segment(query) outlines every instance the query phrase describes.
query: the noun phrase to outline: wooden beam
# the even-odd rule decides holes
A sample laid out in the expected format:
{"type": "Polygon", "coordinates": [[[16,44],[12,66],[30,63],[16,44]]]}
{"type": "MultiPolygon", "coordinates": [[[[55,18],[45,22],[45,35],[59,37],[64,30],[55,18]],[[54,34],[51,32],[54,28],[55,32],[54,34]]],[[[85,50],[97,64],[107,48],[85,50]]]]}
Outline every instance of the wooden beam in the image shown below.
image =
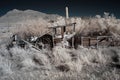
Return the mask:
{"type": "Polygon", "coordinates": [[[42,51],[40,49],[30,43],[29,42],[22,39],[22,41],[26,43],[29,47],[33,48],[39,51],[42,51]]]}
{"type": "Polygon", "coordinates": [[[75,25],[77,23],[69,23],[71,24],[63,25],[55,26],[51,27],[47,27],[50,29],[63,27],[65,26],[68,27],[75,25]]]}

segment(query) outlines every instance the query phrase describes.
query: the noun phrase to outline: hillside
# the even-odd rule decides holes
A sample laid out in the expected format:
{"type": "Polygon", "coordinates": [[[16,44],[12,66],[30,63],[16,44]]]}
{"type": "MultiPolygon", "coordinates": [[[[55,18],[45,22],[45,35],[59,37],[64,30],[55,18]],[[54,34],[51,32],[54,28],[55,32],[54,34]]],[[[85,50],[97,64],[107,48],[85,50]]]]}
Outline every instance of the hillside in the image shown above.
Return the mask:
{"type": "Polygon", "coordinates": [[[32,26],[38,25],[40,26],[42,22],[43,26],[47,25],[45,24],[49,22],[47,21],[54,21],[59,17],[60,17],[59,15],[55,14],[48,14],[32,10],[20,10],[14,9],[8,12],[4,15],[1,17],[0,18],[0,35],[1,39],[6,38],[6,36],[9,36],[17,31],[22,30],[20,29],[24,30],[24,28],[29,27],[27,26],[32,27],[34,27],[32,26]]]}
{"type": "Polygon", "coordinates": [[[8,26],[7,24],[10,23],[8,24],[13,24],[19,22],[23,22],[27,20],[36,20],[40,18],[47,20],[56,20],[57,17],[59,17],[59,15],[53,14],[48,14],[36,11],[32,10],[23,10],[25,11],[15,9],[13,10],[12,10],[6,13],[4,16],[0,17],[0,25],[1,23],[0,27],[1,25],[8,26]]]}

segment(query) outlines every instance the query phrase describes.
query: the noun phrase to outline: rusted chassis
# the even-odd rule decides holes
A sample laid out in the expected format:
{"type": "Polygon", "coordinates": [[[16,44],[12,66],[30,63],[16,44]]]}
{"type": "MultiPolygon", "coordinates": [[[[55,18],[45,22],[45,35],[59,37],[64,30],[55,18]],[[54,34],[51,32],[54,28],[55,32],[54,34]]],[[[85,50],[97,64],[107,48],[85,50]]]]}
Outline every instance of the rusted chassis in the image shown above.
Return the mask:
{"type": "Polygon", "coordinates": [[[36,46],[41,49],[42,48],[51,48],[49,49],[53,48],[53,42],[54,44],[53,39],[53,38],[50,34],[46,34],[40,37],[36,40],[35,45],[36,46]],[[40,44],[38,43],[41,43],[45,45],[43,46],[40,44]]]}
{"type": "MultiPolygon", "coordinates": [[[[100,36],[88,37],[77,35],[75,35],[72,37],[68,40],[67,40],[69,44],[68,48],[73,48],[73,45],[76,50],[80,44],[81,45],[88,48],[90,47],[94,48],[103,47],[109,47],[120,46],[120,42],[119,38],[118,40],[116,39],[112,36],[100,36]],[[73,40],[71,39],[74,39],[74,43],[72,42],[73,40]]],[[[60,43],[64,40],[61,38],[53,38],[53,36],[49,34],[46,34],[42,36],[37,38],[36,41],[31,42],[26,40],[27,41],[20,39],[16,40],[14,35],[11,39],[11,43],[10,41],[9,45],[7,45],[7,49],[8,49],[14,46],[15,45],[19,46],[23,48],[24,48],[29,44],[30,44],[39,49],[48,48],[46,49],[51,49],[55,46],[56,46],[57,43],[60,43]]]]}

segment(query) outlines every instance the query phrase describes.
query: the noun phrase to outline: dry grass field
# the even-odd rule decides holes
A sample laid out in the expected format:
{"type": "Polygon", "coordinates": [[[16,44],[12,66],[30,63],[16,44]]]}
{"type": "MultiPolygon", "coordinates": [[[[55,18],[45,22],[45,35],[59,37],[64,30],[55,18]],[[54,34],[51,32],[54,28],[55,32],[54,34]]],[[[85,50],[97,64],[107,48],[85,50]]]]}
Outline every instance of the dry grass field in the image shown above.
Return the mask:
{"type": "MultiPolygon", "coordinates": [[[[49,20],[46,20],[42,18],[40,18],[36,20],[31,20],[31,19],[14,23],[11,23],[9,28],[10,31],[8,32],[6,27],[1,27],[0,32],[0,80],[120,80],[120,51],[119,47],[97,48],[99,49],[84,48],[86,47],[81,46],[80,45],[78,49],[69,49],[65,48],[60,45],[56,46],[51,50],[47,49],[43,49],[40,51],[38,51],[32,48],[24,49],[17,46],[13,47],[8,50],[6,47],[7,44],[9,44],[9,38],[12,34],[17,33],[23,37],[23,39],[26,35],[39,36],[40,36],[50,31],[46,28],[50,26],[65,24],[64,23],[64,18],[62,17],[58,17],[56,21],[54,23],[50,23],[49,20]]],[[[120,27],[120,20],[115,18],[114,16],[106,15],[102,17],[98,15],[92,18],[74,18],[74,17],[69,20],[69,22],[76,22],[76,33],[79,34],[86,34],[90,32],[90,31],[103,30],[109,27],[109,28],[111,32],[115,37],[119,37],[120,35],[120,31],[119,33],[120,27]]]]}

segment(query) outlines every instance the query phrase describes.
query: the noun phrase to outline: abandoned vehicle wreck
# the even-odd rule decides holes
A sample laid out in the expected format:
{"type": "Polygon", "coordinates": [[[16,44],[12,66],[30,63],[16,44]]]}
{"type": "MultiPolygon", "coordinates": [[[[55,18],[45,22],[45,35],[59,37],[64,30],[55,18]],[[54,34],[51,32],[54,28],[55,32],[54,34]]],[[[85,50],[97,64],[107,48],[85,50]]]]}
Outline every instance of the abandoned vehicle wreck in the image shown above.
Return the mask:
{"type": "Polygon", "coordinates": [[[95,30],[97,29],[89,30],[88,32],[84,32],[87,30],[83,30],[81,33],[77,33],[76,28],[76,24],[77,24],[76,22],[72,23],[68,23],[69,19],[68,7],[66,7],[66,12],[65,25],[61,25],[50,27],[48,27],[48,28],[50,32],[48,32],[40,36],[36,36],[30,35],[32,36],[26,36],[24,39],[19,36],[19,34],[15,34],[10,38],[11,40],[9,44],[8,46],[7,44],[7,47],[8,49],[16,45],[17,45],[23,48],[27,48],[28,46],[32,46],[34,48],[38,50],[46,48],[49,49],[53,50],[52,49],[52,48],[60,43],[61,45],[62,43],[62,47],[69,48],[73,48],[77,49],[79,45],[89,48],[93,48],[106,47],[111,47],[120,46],[120,39],[119,37],[115,37],[113,33],[111,32],[110,31],[109,27],[105,28],[107,29],[99,30],[95,30]]]}
{"type": "Polygon", "coordinates": [[[73,26],[73,28],[69,31],[70,32],[66,31],[66,26],[64,25],[65,26],[60,26],[50,27],[48,28],[52,31],[49,33],[47,33],[39,37],[33,36],[25,37],[27,38],[23,39],[18,35],[20,34],[16,34],[14,35],[10,38],[11,40],[10,44],[7,46],[12,47],[16,45],[17,45],[23,48],[25,48],[29,43],[29,45],[33,45],[33,46],[38,48],[40,49],[47,48],[51,49],[59,43],[63,43],[65,45],[62,45],[68,47],[72,47],[74,46],[74,42],[73,39],[71,44],[70,39],[74,38],[75,32],[75,24],[77,23],[71,23],[73,24],[66,25],[70,27],[73,26]],[[70,44],[72,45],[69,45],[70,44]]]}
{"type": "Polygon", "coordinates": [[[76,33],[75,28],[76,23],[71,23],[71,24],[59,26],[49,27],[49,28],[51,32],[49,33],[47,33],[39,37],[33,36],[31,36],[27,38],[23,39],[19,37],[20,36],[16,34],[12,36],[11,40],[11,44],[10,42],[9,47],[11,47],[17,45],[23,48],[26,48],[26,46],[30,45],[34,48],[39,49],[37,50],[46,48],[52,50],[53,47],[59,44],[62,44],[62,47],[69,48],[73,48],[77,49],[79,45],[89,48],[94,48],[105,47],[109,47],[120,46],[120,38],[115,38],[111,32],[110,33],[109,29],[105,29],[101,31],[97,31],[89,32],[86,34],[83,33],[85,32],[78,33],[80,34],[76,33]]]}

